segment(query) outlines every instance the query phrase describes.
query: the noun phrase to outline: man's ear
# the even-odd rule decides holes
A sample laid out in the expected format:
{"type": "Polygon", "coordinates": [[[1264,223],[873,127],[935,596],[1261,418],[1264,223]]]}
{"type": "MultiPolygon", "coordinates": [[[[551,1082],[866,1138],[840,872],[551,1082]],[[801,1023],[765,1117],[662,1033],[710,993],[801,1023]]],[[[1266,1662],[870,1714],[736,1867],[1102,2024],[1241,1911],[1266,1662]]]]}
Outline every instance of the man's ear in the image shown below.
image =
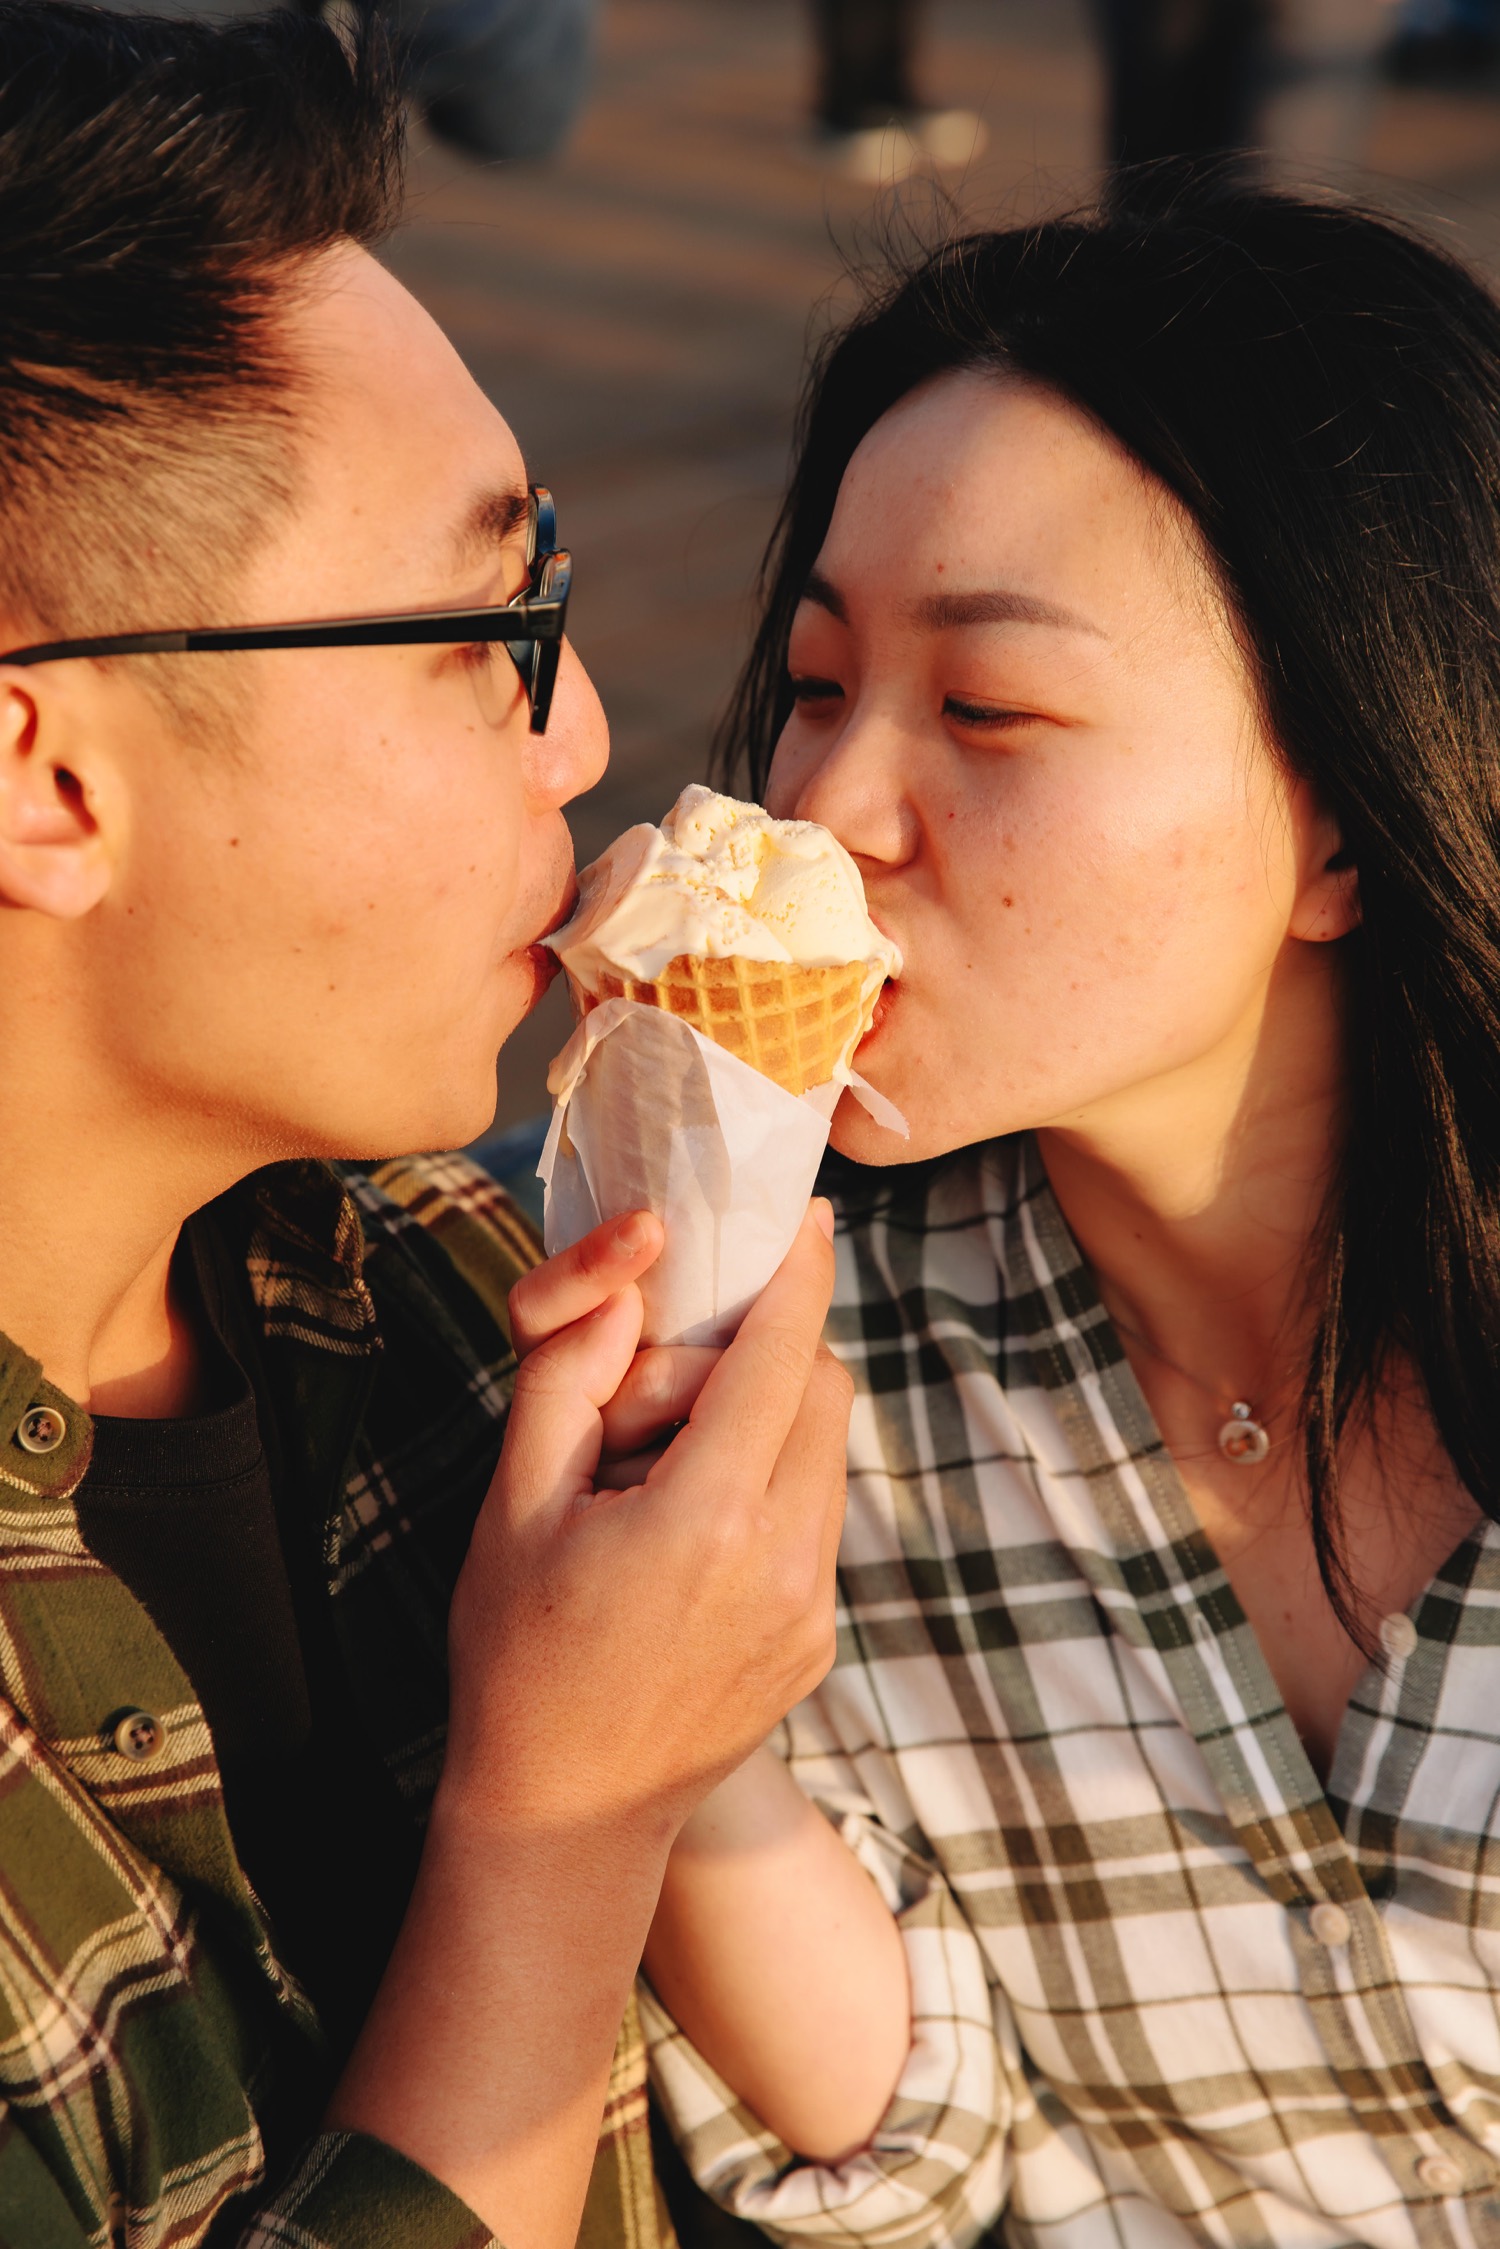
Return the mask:
{"type": "Polygon", "coordinates": [[[1358,870],[1351,852],[1347,848],[1338,822],[1331,813],[1319,811],[1313,819],[1307,841],[1307,860],[1309,871],[1302,884],[1290,924],[1290,935],[1305,942],[1324,943],[1343,937],[1359,925],[1361,917],[1358,870]]]}
{"type": "Polygon", "coordinates": [[[8,671],[0,664],[0,904],[29,908],[60,919],[77,919],[93,909],[108,889],[111,865],[99,829],[94,788],[78,757],[68,757],[66,703],[38,685],[28,671],[8,671]]]}

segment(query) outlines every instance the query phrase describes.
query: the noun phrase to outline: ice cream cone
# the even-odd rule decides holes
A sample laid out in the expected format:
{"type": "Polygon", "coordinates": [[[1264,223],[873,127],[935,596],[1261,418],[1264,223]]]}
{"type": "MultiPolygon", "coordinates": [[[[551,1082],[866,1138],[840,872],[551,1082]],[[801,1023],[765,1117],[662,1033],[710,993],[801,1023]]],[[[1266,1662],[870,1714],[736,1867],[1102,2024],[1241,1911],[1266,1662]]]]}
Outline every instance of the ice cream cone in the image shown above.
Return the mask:
{"type": "Polygon", "coordinates": [[[622,998],[657,1007],[681,1018],[794,1095],[828,1083],[850,1060],[869,1026],[880,982],[867,992],[871,980],[868,962],[813,967],[732,957],[718,958],[678,955],[651,982],[608,970],[597,977],[598,988],[590,992],[569,978],[579,1017],[607,999],[622,998]]]}

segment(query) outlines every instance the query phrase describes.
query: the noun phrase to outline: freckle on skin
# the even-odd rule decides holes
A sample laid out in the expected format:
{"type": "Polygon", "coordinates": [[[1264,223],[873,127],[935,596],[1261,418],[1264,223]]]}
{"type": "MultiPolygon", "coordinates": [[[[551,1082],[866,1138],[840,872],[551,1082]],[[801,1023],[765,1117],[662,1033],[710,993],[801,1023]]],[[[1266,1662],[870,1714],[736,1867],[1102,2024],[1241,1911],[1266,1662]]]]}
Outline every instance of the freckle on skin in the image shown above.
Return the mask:
{"type": "Polygon", "coordinates": [[[1008,896],[1004,896],[1001,901],[1003,907],[1008,909],[1012,907],[1013,903],[1012,897],[1008,896]]]}
{"type": "Polygon", "coordinates": [[[229,848],[238,848],[240,839],[237,837],[229,838],[229,848]]]}

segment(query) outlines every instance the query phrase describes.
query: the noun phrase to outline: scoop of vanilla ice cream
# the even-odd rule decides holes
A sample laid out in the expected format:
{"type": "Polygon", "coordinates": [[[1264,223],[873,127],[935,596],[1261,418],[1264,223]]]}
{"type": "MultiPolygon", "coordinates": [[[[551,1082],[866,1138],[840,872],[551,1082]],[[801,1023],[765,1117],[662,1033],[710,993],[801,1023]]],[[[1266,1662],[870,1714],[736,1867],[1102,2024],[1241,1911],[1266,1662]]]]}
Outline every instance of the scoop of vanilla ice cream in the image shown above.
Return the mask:
{"type": "Polygon", "coordinates": [[[695,784],[687,787],[660,826],[632,826],[580,876],[580,897],[572,918],[548,939],[577,985],[596,992],[601,969],[649,983],[676,957],[741,958],[814,967],[866,962],[871,986],[900,971],[900,951],[876,929],[867,912],[859,870],[829,831],[812,822],[775,820],[762,809],[695,784]]]}

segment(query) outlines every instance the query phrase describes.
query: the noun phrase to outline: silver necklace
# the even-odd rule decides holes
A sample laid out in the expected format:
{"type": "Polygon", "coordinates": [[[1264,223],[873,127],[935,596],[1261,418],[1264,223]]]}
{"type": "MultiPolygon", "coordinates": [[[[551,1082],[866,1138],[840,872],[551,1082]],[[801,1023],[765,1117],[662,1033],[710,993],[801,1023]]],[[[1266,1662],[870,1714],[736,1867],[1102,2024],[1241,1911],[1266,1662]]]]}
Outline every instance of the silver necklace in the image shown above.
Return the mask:
{"type": "MultiPolygon", "coordinates": [[[[1230,1403],[1228,1417],[1217,1432],[1217,1447],[1227,1460],[1238,1466],[1256,1465],[1266,1458],[1271,1448],[1269,1433],[1249,1401],[1241,1399],[1230,1403]]],[[[1115,1325],[1168,1367],[1219,1403],[1222,1411],[1222,1393],[1176,1362],[1138,1328],[1112,1314],[1115,1325]]]]}

